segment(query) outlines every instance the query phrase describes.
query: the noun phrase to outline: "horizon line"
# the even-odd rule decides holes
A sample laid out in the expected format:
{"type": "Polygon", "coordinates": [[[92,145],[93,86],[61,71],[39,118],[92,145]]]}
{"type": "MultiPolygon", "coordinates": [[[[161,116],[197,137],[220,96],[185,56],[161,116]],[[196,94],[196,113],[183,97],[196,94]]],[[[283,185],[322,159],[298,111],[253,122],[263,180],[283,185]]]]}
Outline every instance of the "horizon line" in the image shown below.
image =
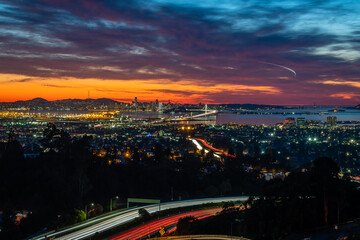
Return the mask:
{"type": "MultiPolygon", "coordinates": [[[[360,103],[356,105],[351,105],[331,104],[326,105],[324,104],[273,104],[266,104],[260,103],[262,104],[256,103],[206,103],[202,102],[196,103],[184,103],[172,102],[172,104],[184,104],[195,105],[199,104],[218,105],[230,105],[228,104],[235,105],[248,105],[246,104],[255,105],[278,106],[314,106],[318,107],[323,106],[344,106],[342,107],[351,106],[356,106],[360,105],[360,103]]],[[[106,97],[100,98],[68,98],[52,100],[48,100],[45,98],[40,97],[36,97],[34,98],[25,100],[5,101],[1,101],[0,103],[14,103],[22,101],[24,102],[33,100],[37,99],[41,99],[45,100],[49,102],[59,101],[68,100],[90,100],[107,99],[115,101],[121,103],[131,103],[132,100],[124,101],[115,98],[104,98],[106,97]]],[[[146,101],[142,102],[138,101],[138,103],[147,103],[154,102],[158,99],[156,99],[152,101],[146,101]]],[[[171,100],[167,100],[163,101],[159,100],[159,102],[166,103],[167,103],[171,100]]]]}

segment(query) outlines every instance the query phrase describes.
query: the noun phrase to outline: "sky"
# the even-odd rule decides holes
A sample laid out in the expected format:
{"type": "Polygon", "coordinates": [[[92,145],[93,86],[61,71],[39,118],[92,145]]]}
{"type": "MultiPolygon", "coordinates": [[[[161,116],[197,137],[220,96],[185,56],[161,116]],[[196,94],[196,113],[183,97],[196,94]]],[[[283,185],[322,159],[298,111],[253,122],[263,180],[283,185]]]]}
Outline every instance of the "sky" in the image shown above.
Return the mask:
{"type": "Polygon", "coordinates": [[[40,97],[50,100],[73,98],[110,98],[118,101],[129,102],[137,96],[139,102],[155,100],[178,103],[244,103],[286,105],[360,105],[360,0],[275,0],[200,0],[132,0],[0,0],[0,101],[25,100],[40,97]]]}

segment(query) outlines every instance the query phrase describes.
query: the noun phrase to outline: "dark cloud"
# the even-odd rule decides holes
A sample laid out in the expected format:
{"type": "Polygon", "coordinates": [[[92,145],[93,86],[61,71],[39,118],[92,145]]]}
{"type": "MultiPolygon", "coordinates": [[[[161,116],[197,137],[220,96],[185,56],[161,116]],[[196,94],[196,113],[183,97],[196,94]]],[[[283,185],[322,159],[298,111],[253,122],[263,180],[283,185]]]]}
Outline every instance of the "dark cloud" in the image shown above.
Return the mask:
{"type": "MultiPolygon", "coordinates": [[[[349,86],[333,86],[321,83],[326,80],[347,79],[359,76],[360,52],[359,31],[351,16],[357,16],[360,5],[350,8],[338,1],[294,1],[290,3],[285,1],[269,2],[265,5],[255,1],[244,2],[226,1],[227,5],[213,4],[210,0],[205,3],[193,4],[169,1],[118,1],[80,0],[72,1],[30,0],[28,1],[0,1],[0,69],[0,73],[9,73],[46,78],[51,77],[87,79],[92,78],[117,80],[148,80],[165,79],[167,84],[185,79],[189,79],[202,87],[223,84],[258,86],[272,86],[281,90],[280,99],[285,97],[294,103],[296,98],[308,98],[307,102],[315,101],[322,94],[321,98],[341,92],[350,92],[349,86]],[[285,69],[260,63],[267,62],[285,66],[296,71],[296,76],[285,69]],[[333,14],[333,21],[327,21],[328,14],[333,14]]],[[[214,94],[209,92],[202,95],[217,102],[243,101],[243,93],[214,94]]],[[[193,96],[194,92],[178,91],[184,96],[193,96]]],[[[169,89],[173,94],[177,91],[169,89]]],[[[250,100],[253,96],[249,93],[250,100]]],[[[276,97],[270,99],[275,101],[276,97]]]]}
{"type": "Polygon", "coordinates": [[[124,93],[137,94],[141,93],[139,94],[147,94],[152,92],[149,91],[135,91],[137,92],[133,91],[120,90],[104,89],[97,89],[95,90],[100,92],[115,93],[124,93]]]}
{"type": "Polygon", "coordinates": [[[150,91],[158,93],[163,93],[167,94],[171,93],[172,94],[176,94],[181,96],[185,96],[189,97],[195,95],[203,95],[208,93],[206,92],[192,91],[173,90],[171,89],[153,89],[150,91]]]}
{"type": "Polygon", "coordinates": [[[43,84],[41,85],[46,87],[61,88],[76,88],[78,87],[70,86],[61,85],[49,84],[43,84]]]}
{"type": "Polygon", "coordinates": [[[16,82],[20,83],[32,81],[34,79],[32,78],[24,78],[22,79],[15,79],[8,81],[11,82],[16,82]]]}

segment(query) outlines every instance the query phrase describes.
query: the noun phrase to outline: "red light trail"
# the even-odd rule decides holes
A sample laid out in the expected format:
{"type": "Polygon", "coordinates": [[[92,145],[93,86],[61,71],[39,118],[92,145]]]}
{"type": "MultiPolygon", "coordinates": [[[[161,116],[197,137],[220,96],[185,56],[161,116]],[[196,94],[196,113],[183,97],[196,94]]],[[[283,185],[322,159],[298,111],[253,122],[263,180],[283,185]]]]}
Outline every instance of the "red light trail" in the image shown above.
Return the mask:
{"type": "MultiPolygon", "coordinates": [[[[189,216],[193,216],[198,219],[201,219],[209,217],[214,215],[218,212],[221,211],[221,208],[217,208],[215,209],[201,210],[179,214],[154,221],[125,232],[115,237],[111,238],[111,240],[116,240],[135,239],[139,239],[150,234],[154,233],[159,231],[160,227],[166,227],[177,224],[178,220],[183,217],[189,216]]],[[[173,232],[177,229],[175,226],[170,229],[167,233],[173,232]]]]}
{"type": "Polygon", "coordinates": [[[219,149],[217,149],[208,144],[205,140],[196,138],[193,138],[198,141],[199,141],[206,147],[213,150],[214,151],[219,152],[227,156],[231,157],[236,158],[236,156],[229,154],[219,149]]]}

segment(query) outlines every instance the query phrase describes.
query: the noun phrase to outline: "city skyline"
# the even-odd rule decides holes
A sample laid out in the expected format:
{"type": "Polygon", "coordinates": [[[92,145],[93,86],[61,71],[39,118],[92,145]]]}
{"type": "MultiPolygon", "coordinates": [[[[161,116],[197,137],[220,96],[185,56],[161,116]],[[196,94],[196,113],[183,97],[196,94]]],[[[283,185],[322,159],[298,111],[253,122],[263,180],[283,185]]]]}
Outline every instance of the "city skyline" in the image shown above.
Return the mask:
{"type": "MultiPolygon", "coordinates": [[[[149,104],[153,105],[158,106],[158,104],[167,104],[172,105],[170,104],[181,105],[204,105],[221,106],[226,105],[243,106],[251,105],[258,106],[289,107],[299,107],[303,108],[312,107],[314,108],[319,107],[335,107],[335,109],[341,109],[336,107],[347,108],[359,108],[360,104],[356,105],[343,105],[333,104],[335,105],[327,104],[318,104],[315,102],[312,104],[277,104],[255,103],[248,102],[240,103],[209,103],[209,104],[202,102],[188,102],[184,101],[184,102],[173,101],[169,99],[153,99],[149,98],[145,100],[140,99],[136,102],[139,104],[149,104]]],[[[0,103],[5,104],[20,104],[33,103],[35,108],[39,102],[46,105],[48,103],[64,103],[71,104],[71,101],[84,102],[88,101],[88,100],[96,102],[97,100],[102,101],[102,100],[107,101],[114,101],[120,104],[125,104],[129,106],[136,106],[134,98],[132,99],[126,99],[122,100],[104,97],[98,98],[86,97],[88,98],[77,98],[51,99],[49,100],[45,98],[39,97],[27,99],[22,100],[6,101],[0,103]]]]}
{"type": "Polygon", "coordinates": [[[352,1],[250,1],[242,2],[226,0],[219,4],[210,0],[197,3],[187,0],[173,2],[165,0],[144,1],[47,1],[43,0],[17,1],[0,1],[0,39],[0,80],[1,88],[0,101],[27,100],[38,97],[50,100],[75,98],[84,99],[91,93],[90,98],[109,98],[119,101],[130,102],[136,96],[144,102],[165,99],[180,103],[198,103],[219,104],[223,103],[289,105],[358,105],[360,101],[360,80],[359,76],[360,48],[358,38],[360,2],[352,1]]]}

